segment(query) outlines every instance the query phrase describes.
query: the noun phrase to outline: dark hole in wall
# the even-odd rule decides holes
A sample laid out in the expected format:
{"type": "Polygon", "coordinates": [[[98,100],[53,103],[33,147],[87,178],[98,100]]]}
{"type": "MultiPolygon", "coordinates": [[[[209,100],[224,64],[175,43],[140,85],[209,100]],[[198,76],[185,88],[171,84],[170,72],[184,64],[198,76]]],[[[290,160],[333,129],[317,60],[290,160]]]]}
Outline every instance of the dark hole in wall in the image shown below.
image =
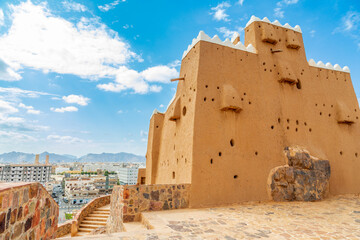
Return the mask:
{"type": "Polygon", "coordinates": [[[231,138],[230,143],[231,147],[235,146],[234,145],[234,140],[232,139],[231,138]]]}
{"type": "Polygon", "coordinates": [[[187,115],[186,114],[186,110],[187,112],[185,105],[183,108],[182,114],[183,112],[183,116],[187,115]]]}
{"type": "Polygon", "coordinates": [[[238,177],[238,175],[234,175],[234,179],[237,179],[238,177]]]}
{"type": "Polygon", "coordinates": [[[175,172],[173,170],[172,174],[172,178],[175,179],[175,172]]]}

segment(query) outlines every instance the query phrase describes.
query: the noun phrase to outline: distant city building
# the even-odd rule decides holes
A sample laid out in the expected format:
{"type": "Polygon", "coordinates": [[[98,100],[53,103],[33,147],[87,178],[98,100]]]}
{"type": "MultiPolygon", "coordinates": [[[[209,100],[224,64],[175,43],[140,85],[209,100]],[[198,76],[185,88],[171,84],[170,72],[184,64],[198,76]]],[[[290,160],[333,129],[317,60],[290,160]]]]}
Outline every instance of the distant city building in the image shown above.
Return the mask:
{"type": "Polygon", "coordinates": [[[99,189],[96,189],[94,183],[94,179],[90,178],[71,178],[69,179],[65,179],[65,194],[68,200],[73,204],[82,204],[87,203],[92,199],[98,197],[99,193],[99,189]]]}
{"type": "Polygon", "coordinates": [[[117,175],[110,175],[108,176],[101,176],[93,177],[94,181],[94,184],[95,188],[99,190],[99,193],[100,195],[109,194],[111,193],[114,185],[117,185],[118,178],[117,175]]]}
{"type": "Polygon", "coordinates": [[[120,168],[117,172],[120,184],[123,185],[135,185],[137,184],[138,168],[139,167],[123,167],[125,168],[120,168]]]}
{"type": "Polygon", "coordinates": [[[49,155],[46,156],[45,164],[39,164],[39,155],[36,155],[34,164],[10,164],[0,165],[0,181],[9,182],[39,182],[43,184],[49,181],[51,173],[52,166],[49,162],[49,155]]]}
{"type": "Polygon", "coordinates": [[[123,163],[86,163],[88,164],[84,164],[83,172],[96,172],[99,170],[111,172],[115,172],[119,170],[119,169],[124,167],[126,165],[123,163]]]}
{"type": "Polygon", "coordinates": [[[58,167],[55,169],[55,173],[58,174],[63,173],[71,170],[70,169],[69,167],[58,167]]]}

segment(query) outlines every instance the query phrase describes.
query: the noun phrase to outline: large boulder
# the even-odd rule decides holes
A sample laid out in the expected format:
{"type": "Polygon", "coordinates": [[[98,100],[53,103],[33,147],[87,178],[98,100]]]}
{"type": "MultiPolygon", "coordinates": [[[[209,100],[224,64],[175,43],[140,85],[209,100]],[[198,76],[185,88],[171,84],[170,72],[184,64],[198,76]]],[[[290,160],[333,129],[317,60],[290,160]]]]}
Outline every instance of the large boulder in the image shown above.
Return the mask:
{"type": "Polygon", "coordinates": [[[330,173],[330,164],[328,160],[322,160],[312,156],[303,148],[297,146],[293,147],[286,147],[284,151],[287,161],[287,165],[277,167],[271,170],[268,179],[268,191],[272,200],[277,201],[314,201],[323,199],[328,193],[330,173]]]}

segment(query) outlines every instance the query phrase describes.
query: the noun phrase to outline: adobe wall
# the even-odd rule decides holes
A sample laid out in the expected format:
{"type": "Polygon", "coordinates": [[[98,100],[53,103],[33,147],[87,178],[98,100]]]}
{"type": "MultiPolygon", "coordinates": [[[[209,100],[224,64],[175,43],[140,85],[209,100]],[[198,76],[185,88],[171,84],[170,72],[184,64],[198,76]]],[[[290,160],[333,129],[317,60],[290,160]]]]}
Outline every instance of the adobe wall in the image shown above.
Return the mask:
{"type": "Polygon", "coordinates": [[[195,107],[197,92],[198,62],[199,55],[196,52],[188,54],[196,60],[192,61],[183,60],[179,76],[186,77],[186,82],[182,80],[179,81],[177,90],[173,100],[168,107],[168,111],[164,114],[155,112],[151,118],[150,122],[146,160],[146,184],[168,184],[191,183],[192,162],[194,130],[195,107]]]}
{"type": "Polygon", "coordinates": [[[127,185],[115,186],[111,196],[110,215],[108,223],[108,232],[118,232],[123,230],[123,222],[141,221],[141,212],[150,211],[155,211],[177,209],[189,207],[189,202],[190,184],[160,184],[158,185],[127,185]]]}
{"type": "MultiPolygon", "coordinates": [[[[169,168],[158,168],[158,175],[166,175],[173,171],[178,172],[186,171],[191,172],[190,206],[195,207],[228,204],[256,200],[269,200],[267,181],[271,169],[286,164],[284,149],[290,146],[301,146],[317,158],[329,160],[331,168],[330,187],[330,194],[360,193],[360,175],[356,172],[360,167],[359,151],[360,147],[359,114],[358,104],[349,73],[324,66],[312,66],[307,61],[301,32],[261,21],[255,21],[245,28],[245,46],[253,45],[255,52],[228,47],[229,43],[221,45],[211,41],[199,41],[184,54],[180,76],[188,74],[187,65],[198,66],[196,80],[186,78],[178,83],[177,96],[187,96],[192,90],[194,81],[196,82],[195,105],[187,114],[194,114],[193,127],[189,124],[185,127],[193,130],[193,138],[173,139],[174,129],[167,128],[165,118],[160,142],[159,162],[164,161],[165,157],[170,158],[169,168]],[[179,166],[176,159],[177,151],[183,151],[182,144],[176,150],[168,149],[162,146],[188,142],[192,142],[191,170],[179,166]]],[[[183,124],[181,117],[176,124],[183,124]]],[[[182,97],[181,102],[188,98],[182,97]]]]}
{"type": "Polygon", "coordinates": [[[146,183],[146,168],[139,168],[138,171],[137,185],[140,185],[146,183]],[[142,181],[145,179],[145,182],[142,181]]]}
{"type": "Polygon", "coordinates": [[[44,187],[38,183],[18,183],[0,183],[0,239],[51,239],[55,238],[56,228],[57,230],[58,216],[59,212],[57,203],[53,200],[44,187]]]}
{"type": "Polygon", "coordinates": [[[293,31],[300,48],[295,50],[286,46],[289,37],[286,33],[291,30],[280,27],[274,28],[278,43],[274,45],[262,41],[262,29],[269,24],[261,22],[254,22],[245,29],[245,45],[252,44],[257,50],[257,55],[205,42],[199,42],[200,59],[198,85],[199,98],[216,99],[212,101],[197,101],[195,127],[194,158],[197,164],[193,166],[191,206],[225,204],[253,200],[268,200],[266,182],[271,168],[286,164],[283,151],[285,147],[296,145],[304,146],[314,156],[329,160],[331,167],[330,194],[356,193],[360,192],[360,177],[355,171],[360,165],[357,153],[359,149],[358,104],[349,73],[312,67],[307,63],[301,33],[293,31]],[[221,111],[221,102],[228,93],[241,100],[237,103],[241,108],[241,112],[221,111]],[[356,122],[352,125],[337,122],[342,110],[356,122]],[[281,80],[291,74],[294,80],[300,82],[300,86],[281,80]],[[236,92],[225,91],[226,85],[230,85],[236,92]],[[271,53],[270,48],[279,49],[284,52],[271,53]],[[233,139],[233,146],[229,143],[233,139]],[[345,109],[341,108],[344,103],[345,109]]]}

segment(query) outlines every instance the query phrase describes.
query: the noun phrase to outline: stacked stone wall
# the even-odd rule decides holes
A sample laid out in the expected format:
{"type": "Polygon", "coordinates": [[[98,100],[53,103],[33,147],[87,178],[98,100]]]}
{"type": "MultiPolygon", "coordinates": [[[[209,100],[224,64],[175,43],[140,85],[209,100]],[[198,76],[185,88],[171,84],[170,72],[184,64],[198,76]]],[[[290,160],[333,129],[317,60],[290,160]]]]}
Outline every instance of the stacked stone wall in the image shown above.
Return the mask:
{"type": "Polygon", "coordinates": [[[126,222],[141,221],[141,212],[152,211],[156,211],[176,209],[185,208],[189,208],[189,200],[190,184],[157,184],[155,185],[133,185],[115,186],[111,195],[110,214],[107,231],[110,232],[118,232],[123,230],[122,222],[126,222]]]}
{"type": "Polygon", "coordinates": [[[91,213],[96,209],[103,206],[108,205],[110,202],[110,195],[106,195],[106,196],[99,197],[92,200],[87,204],[81,208],[75,216],[73,220],[65,222],[64,224],[60,225],[58,229],[56,234],[57,238],[71,233],[71,236],[75,236],[78,231],[80,223],[81,223],[86,216],[91,213]]]}
{"type": "Polygon", "coordinates": [[[72,220],[69,220],[64,223],[59,225],[56,232],[56,238],[59,238],[68,234],[71,232],[72,220]]]}
{"type": "Polygon", "coordinates": [[[57,204],[42,185],[38,183],[0,183],[0,239],[5,240],[12,239],[16,240],[25,239],[30,240],[41,239],[43,240],[56,238],[55,237],[58,221],[59,209],[57,204]]]}

